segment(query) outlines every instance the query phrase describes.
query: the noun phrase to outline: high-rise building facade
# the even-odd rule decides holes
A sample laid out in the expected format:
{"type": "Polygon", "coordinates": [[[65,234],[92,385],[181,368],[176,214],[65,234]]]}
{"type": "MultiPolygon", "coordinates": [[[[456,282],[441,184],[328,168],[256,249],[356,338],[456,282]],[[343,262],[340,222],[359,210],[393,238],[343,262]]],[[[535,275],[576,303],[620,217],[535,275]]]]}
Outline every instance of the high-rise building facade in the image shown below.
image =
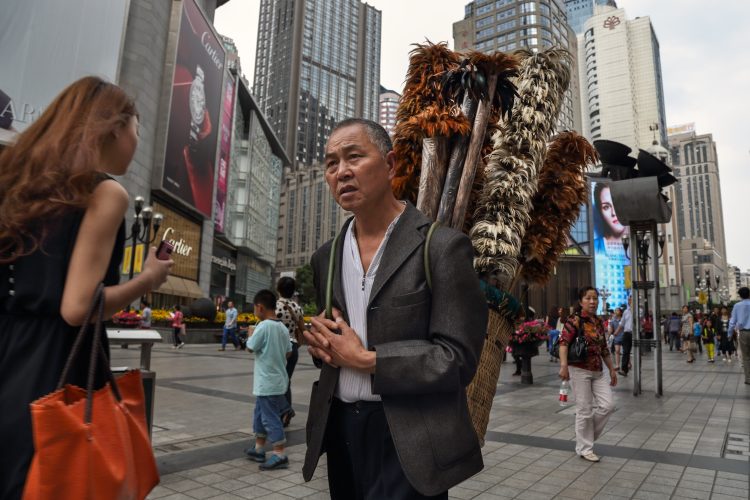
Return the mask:
{"type": "Polygon", "coordinates": [[[569,26],[577,33],[581,33],[583,30],[583,26],[586,20],[594,14],[594,5],[608,5],[616,8],[616,2],[613,0],[565,0],[565,5],[567,13],[567,18],[569,26]]]}
{"type": "Polygon", "coordinates": [[[667,144],[665,111],[659,43],[649,18],[645,17],[628,20],[624,9],[596,5],[593,16],[584,22],[583,34],[578,35],[578,51],[581,111],[584,135],[591,140],[606,139],[623,143],[634,149],[650,147],[656,131],[659,144],[663,146],[667,144]]]}
{"type": "Polygon", "coordinates": [[[333,235],[343,221],[343,213],[334,200],[325,182],[321,166],[324,160],[326,142],[334,125],[341,120],[352,117],[366,118],[377,122],[379,113],[381,12],[369,5],[358,0],[261,0],[254,83],[254,94],[290,157],[293,166],[282,174],[279,210],[278,245],[275,258],[276,274],[293,274],[296,269],[309,262],[313,252],[333,235]]]}
{"type": "Polygon", "coordinates": [[[566,21],[567,16],[565,7],[562,0],[476,0],[465,5],[465,18],[453,24],[454,47],[457,51],[476,50],[487,52],[501,51],[508,52],[523,48],[535,51],[553,47],[567,49],[573,57],[571,85],[565,96],[557,126],[558,130],[581,130],[581,121],[576,57],[577,53],[577,43],[575,34],[566,21]]]}
{"type": "Polygon", "coordinates": [[[379,123],[388,133],[392,137],[396,122],[396,114],[398,107],[400,96],[397,92],[386,89],[381,86],[380,89],[381,89],[379,99],[379,123]]]}
{"type": "Polygon", "coordinates": [[[697,134],[693,123],[669,128],[669,144],[675,176],[678,180],[674,213],[677,219],[679,235],[680,239],[703,239],[708,240],[726,266],[726,250],[719,169],[715,143],[711,134],[697,134]]]}
{"type": "Polygon", "coordinates": [[[381,12],[369,5],[358,0],[261,0],[253,92],[296,167],[302,166],[308,167],[323,160],[325,144],[332,127],[340,120],[351,117],[360,117],[377,121],[378,111],[381,23],[381,12]]]}

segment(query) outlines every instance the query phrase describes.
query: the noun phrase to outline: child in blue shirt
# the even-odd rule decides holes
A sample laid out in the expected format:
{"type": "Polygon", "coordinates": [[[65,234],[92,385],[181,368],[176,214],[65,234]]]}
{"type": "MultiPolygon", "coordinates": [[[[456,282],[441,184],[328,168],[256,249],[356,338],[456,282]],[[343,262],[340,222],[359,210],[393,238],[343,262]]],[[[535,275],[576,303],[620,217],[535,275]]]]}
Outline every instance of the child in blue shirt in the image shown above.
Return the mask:
{"type": "Polygon", "coordinates": [[[254,313],[260,320],[247,342],[247,348],[253,351],[255,355],[253,393],[256,398],[253,422],[253,430],[256,436],[255,445],[244,451],[250,459],[261,463],[259,468],[263,470],[284,469],[288,467],[289,461],[284,452],[285,435],[280,415],[289,409],[285,395],[289,379],[286,370],[286,359],[291,355],[292,349],[288,330],[284,324],[276,318],[276,296],[269,290],[261,290],[254,297],[254,313]],[[272,442],[273,454],[266,460],[265,446],[267,441],[272,442]]]}
{"type": "Polygon", "coordinates": [[[703,330],[702,321],[696,320],[693,325],[694,335],[694,343],[697,347],[698,351],[702,354],[702,345],[701,338],[703,330]]]}

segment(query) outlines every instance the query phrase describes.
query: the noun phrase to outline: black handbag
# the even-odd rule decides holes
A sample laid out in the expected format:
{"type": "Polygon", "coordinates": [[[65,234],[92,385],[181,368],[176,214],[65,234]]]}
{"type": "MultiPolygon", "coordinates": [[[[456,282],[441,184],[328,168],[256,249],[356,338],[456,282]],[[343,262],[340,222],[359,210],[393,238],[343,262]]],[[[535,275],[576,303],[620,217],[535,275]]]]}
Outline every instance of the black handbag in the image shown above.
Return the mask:
{"type": "MultiPolygon", "coordinates": [[[[576,334],[573,340],[568,346],[568,352],[567,359],[568,363],[581,363],[586,361],[588,351],[584,332],[581,324],[582,320],[579,315],[579,325],[576,331],[576,334]]],[[[559,360],[559,341],[562,336],[562,332],[555,340],[553,344],[552,355],[559,360]]]]}

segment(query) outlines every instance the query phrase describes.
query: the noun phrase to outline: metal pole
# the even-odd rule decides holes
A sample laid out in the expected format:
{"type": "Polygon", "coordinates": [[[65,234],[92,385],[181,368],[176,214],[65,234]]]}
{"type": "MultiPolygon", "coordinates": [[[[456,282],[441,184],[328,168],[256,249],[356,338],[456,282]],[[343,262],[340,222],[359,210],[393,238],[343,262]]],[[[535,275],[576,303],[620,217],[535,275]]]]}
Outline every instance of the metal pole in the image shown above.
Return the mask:
{"type": "Polygon", "coordinates": [[[657,398],[663,396],[662,371],[662,346],[660,326],[657,330],[657,321],[661,321],[660,298],[659,263],[658,261],[659,249],[657,237],[657,226],[653,223],[651,234],[652,241],[651,246],[653,250],[653,271],[655,279],[653,315],[653,324],[655,345],[654,358],[654,366],[655,394],[657,398]],[[660,332],[657,337],[657,331],[660,332]]]}
{"type": "MultiPolygon", "coordinates": [[[[634,375],[633,380],[633,395],[637,396],[641,393],[640,372],[640,329],[639,306],[640,303],[638,289],[635,284],[641,279],[639,276],[639,248],[636,236],[638,230],[631,225],[630,239],[631,259],[631,274],[632,278],[631,289],[631,313],[633,320],[633,346],[631,354],[633,358],[634,375]]],[[[629,361],[625,360],[626,364],[629,361]]]]}

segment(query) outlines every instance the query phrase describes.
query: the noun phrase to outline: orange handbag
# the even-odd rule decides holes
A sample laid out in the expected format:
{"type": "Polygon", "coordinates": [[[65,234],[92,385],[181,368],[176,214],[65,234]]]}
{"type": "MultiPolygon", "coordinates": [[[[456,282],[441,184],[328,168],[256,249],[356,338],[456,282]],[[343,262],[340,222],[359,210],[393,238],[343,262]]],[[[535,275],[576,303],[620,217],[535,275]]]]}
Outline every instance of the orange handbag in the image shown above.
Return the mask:
{"type": "Polygon", "coordinates": [[[99,285],[85,321],[77,337],[60,379],[57,390],[31,403],[31,409],[35,452],[26,481],[23,498],[27,500],[143,499],[160,482],[146,424],[144,398],[140,370],[131,371],[115,380],[101,341],[104,330],[102,321],[104,301],[103,286],[99,285]],[[94,336],[89,360],[87,389],[64,384],[73,362],[78,355],[84,339],[90,333],[94,336]],[[97,361],[103,363],[110,381],[101,389],[93,391],[97,361]],[[98,315],[92,332],[90,319],[95,308],[98,315]]]}

